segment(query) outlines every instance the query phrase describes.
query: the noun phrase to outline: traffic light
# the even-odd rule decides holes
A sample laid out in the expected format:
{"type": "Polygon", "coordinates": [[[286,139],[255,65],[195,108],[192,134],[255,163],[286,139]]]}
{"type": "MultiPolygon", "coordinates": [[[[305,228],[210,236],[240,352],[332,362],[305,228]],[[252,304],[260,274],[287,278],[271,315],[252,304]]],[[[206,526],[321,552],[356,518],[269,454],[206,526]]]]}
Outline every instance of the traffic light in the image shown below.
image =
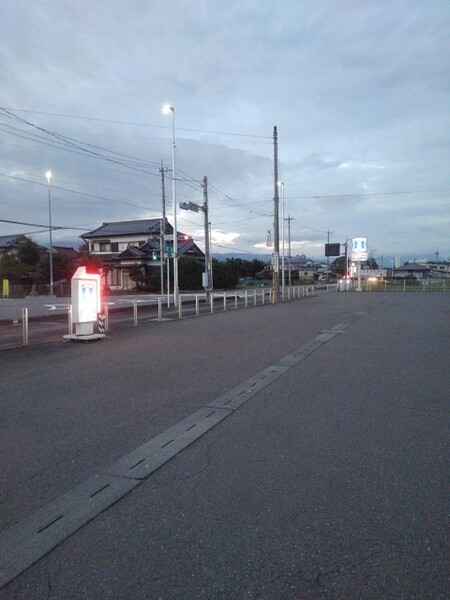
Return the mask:
{"type": "Polygon", "coordinates": [[[157,261],[159,257],[158,256],[158,252],[156,251],[152,251],[152,259],[153,261],[157,261]]]}

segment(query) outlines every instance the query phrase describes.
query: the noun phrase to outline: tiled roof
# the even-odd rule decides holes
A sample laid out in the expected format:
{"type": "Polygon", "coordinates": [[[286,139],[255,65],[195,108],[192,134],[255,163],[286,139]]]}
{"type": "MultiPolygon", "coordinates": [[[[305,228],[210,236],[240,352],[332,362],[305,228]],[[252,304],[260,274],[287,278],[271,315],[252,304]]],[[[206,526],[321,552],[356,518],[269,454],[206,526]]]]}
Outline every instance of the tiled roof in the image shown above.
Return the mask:
{"type": "Polygon", "coordinates": [[[178,249],[180,256],[194,256],[198,258],[204,257],[204,254],[199,247],[195,244],[191,238],[186,241],[182,240],[179,244],[178,249]]]}
{"type": "MultiPolygon", "coordinates": [[[[141,220],[127,221],[104,223],[101,227],[80,236],[84,239],[112,236],[115,235],[132,235],[147,234],[151,232],[155,232],[159,233],[161,219],[145,219],[141,220]]],[[[167,230],[171,229],[171,225],[167,224],[167,230]]]]}
{"type": "Polygon", "coordinates": [[[25,239],[25,236],[22,234],[17,234],[19,235],[0,236],[0,248],[5,248],[10,247],[15,244],[25,239]]]}
{"type": "Polygon", "coordinates": [[[430,268],[422,264],[417,263],[413,262],[415,263],[407,263],[400,267],[394,270],[398,272],[403,271],[427,271],[431,270],[430,268]]]}
{"type": "Polygon", "coordinates": [[[71,247],[53,245],[53,250],[58,253],[72,259],[75,259],[80,257],[80,253],[78,251],[71,247]]]}

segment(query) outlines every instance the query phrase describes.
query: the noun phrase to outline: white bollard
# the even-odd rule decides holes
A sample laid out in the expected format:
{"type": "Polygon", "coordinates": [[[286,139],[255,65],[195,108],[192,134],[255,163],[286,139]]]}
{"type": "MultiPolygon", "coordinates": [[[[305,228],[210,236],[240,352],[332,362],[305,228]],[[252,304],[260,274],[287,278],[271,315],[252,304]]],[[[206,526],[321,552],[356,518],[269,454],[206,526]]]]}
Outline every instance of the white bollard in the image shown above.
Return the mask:
{"type": "Polygon", "coordinates": [[[23,345],[27,345],[29,340],[28,318],[28,308],[22,308],[22,319],[23,341],[23,345]]]}
{"type": "Polygon", "coordinates": [[[108,303],[105,303],[104,306],[104,312],[103,310],[105,317],[105,332],[108,332],[109,330],[109,307],[108,303]]]}
{"type": "Polygon", "coordinates": [[[135,298],[133,301],[133,312],[134,326],[137,326],[138,324],[138,314],[137,301],[135,298]]]}
{"type": "Polygon", "coordinates": [[[67,308],[68,310],[68,334],[71,335],[73,334],[73,327],[72,310],[72,306],[70,303],[67,308]]]}
{"type": "Polygon", "coordinates": [[[158,298],[157,303],[158,301],[158,320],[161,321],[162,319],[162,298],[158,298]]]}

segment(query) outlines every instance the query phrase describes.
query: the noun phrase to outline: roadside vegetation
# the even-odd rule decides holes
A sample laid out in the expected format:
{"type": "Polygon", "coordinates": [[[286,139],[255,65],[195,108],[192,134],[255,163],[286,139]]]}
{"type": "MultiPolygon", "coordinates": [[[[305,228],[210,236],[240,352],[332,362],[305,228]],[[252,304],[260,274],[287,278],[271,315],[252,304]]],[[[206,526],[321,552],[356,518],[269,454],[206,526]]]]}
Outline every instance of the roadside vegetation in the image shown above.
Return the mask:
{"type": "MultiPolygon", "coordinates": [[[[49,294],[50,266],[50,254],[31,239],[26,239],[21,245],[17,254],[8,253],[0,258],[0,280],[8,280],[12,297],[49,294]]],[[[224,261],[213,259],[214,288],[219,289],[235,289],[245,282],[256,280],[256,275],[264,270],[265,262],[258,260],[249,261],[231,258],[224,261]]],[[[98,271],[102,266],[100,260],[89,252],[87,243],[83,243],[79,248],[77,259],[72,259],[57,251],[53,251],[53,279],[57,295],[70,295],[70,281],[78,266],[86,266],[88,271],[98,271]]],[[[202,274],[204,270],[203,262],[195,258],[181,257],[179,261],[179,287],[182,292],[202,289],[202,274]]],[[[141,266],[131,267],[130,276],[135,283],[137,292],[159,293],[161,285],[160,267],[155,265],[150,269],[141,266]]],[[[164,281],[167,281],[166,265],[164,267],[164,281]]]]}

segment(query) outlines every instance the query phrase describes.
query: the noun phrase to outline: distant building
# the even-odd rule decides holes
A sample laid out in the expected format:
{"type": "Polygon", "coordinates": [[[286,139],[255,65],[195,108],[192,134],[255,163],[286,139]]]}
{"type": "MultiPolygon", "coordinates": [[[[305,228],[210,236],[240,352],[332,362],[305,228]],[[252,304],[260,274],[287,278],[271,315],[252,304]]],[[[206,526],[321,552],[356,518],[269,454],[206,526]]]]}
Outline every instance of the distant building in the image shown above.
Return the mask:
{"type": "MultiPolygon", "coordinates": [[[[165,256],[161,257],[161,249],[162,219],[144,219],[140,220],[104,223],[101,227],[80,236],[88,243],[90,253],[100,259],[104,278],[103,283],[113,290],[132,290],[137,286],[131,276],[138,268],[144,277],[159,270],[165,256]]],[[[178,253],[180,258],[189,257],[204,260],[204,254],[191,237],[178,231],[178,253]]],[[[164,254],[171,255],[173,250],[173,227],[167,221],[166,225],[164,254]]]]}
{"type": "MultiPolygon", "coordinates": [[[[299,255],[291,258],[284,256],[284,269],[286,282],[289,276],[289,270],[291,275],[291,281],[306,280],[313,281],[319,279],[319,273],[317,269],[315,261],[303,255],[299,255]]],[[[257,273],[257,278],[262,279],[271,278],[273,273],[273,265],[270,261],[261,272],[257,273]]],[[[280,255],[279,262],[280,274],[281,272],[282,264],[282,260],[280,255]]]]}
{"type": "Polygon", "coordinates": [[[426,279],[430,276],[431,270],[429,267],[419,263],[414,262],[412,263],[406,263],[402,266],[394,269],[394,277],[399,277],[404,278],[408,276],[413,276],[417,279],[426,279]]]}
{"type": "Polygon", "coordinates": [[[75,262],[81,258],[81,254],[78,251],[71,247],[61,246],[57,245],[53,245],[53,252],[64,256],[75,262]]]}
{"type": "MultiPolygon", "coordinates": [[[[0,236],[0,258],[4,255],[9,254],[17,255],[19,252],[22,245],[27,241],[32,241],[31,239],[22,234],[15,234],[17,235],[0,236]]],[[[43,246],[37,245],[39,249],[42,254],[48,252],[47,248],[43,246]]]]}
{"type": "Polygon", "coordinates": [[[430,270],[430,277],[437,278],[450,278],[450,262],[446,261],[418,261],[420,265],[427,266],[430,270]]]}

